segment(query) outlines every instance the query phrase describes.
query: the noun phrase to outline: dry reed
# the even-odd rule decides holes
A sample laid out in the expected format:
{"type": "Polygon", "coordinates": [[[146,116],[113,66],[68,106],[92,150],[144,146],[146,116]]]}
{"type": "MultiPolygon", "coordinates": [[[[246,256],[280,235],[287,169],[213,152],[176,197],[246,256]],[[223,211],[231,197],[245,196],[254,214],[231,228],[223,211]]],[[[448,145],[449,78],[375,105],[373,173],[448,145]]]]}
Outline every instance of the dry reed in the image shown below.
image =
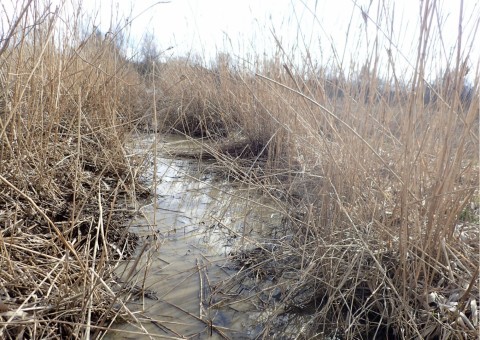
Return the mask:
{"type": "Polygon", "coordinates": [[[136,101],[144,91],[139,76],[124,56],[120,31],[113,28],[111,34],[104,36],[98,32],[84,33],[89,24],[79,13],[74,14],[66,8],[46,6],[39,1],[28,1],[17,5],[11,14],[2,13],[2,22],[11,24],[3,28],[0,49],[0,302],[0,337],[7,339],[29,338],[38,339],[89,338],[91,333],[105,325],[105,320],[129,317],[129,311],[120,302],[113,271],[117,261],[132,254],[138,239],[123,226],[132,213],[136,195],[143,190],[137,183],[136,172],[137,160],[125,152],[125,138],[137,119],[136,101]]]}
{"type": "MultiPolygon", "coordinates": [[[[156,64],[155,97],[122,51],[122,32],[113,28],[109,34],[82,34],[82,19],[61,9],[45,8],[33,0],[18,8],[0,44],[0,290],[0,332],[4,338],[46,338],[87,337],[118,316],[132,316],[120,301],[113,272],[117,260],[131,254],[136,238],[121,226],[131,215],[130,207],[139,191],[136,167],[139,161],[125,153],[125,138],[129,129],[144,124],[148,130],[174,131],[211,139],[203,148],[225,166],[227,174],[263,187],[265,193],[290,209],[270,241],[231,255],[240,270],[236,279],[258,283],[257,292],[268,312],[264,320],[264,337],[280,336],[275,330],[289,328],[278,322],[293,314],[306,320],[294,335],[304,338],[333,333],[345,338],[391,337],[406,338],[478,338],[478,260],[478,177],[479,69],[468,69],[469,52],[463,40],[475,41],[476,31],[458,34],[456,56],[451,59],[438,84],[424,80],[431,49],[442,41],[442,34],[431,30],[429,23],[441,10],[423,2],[418,48],[411,79],[399,77],[393,59],[402,53],[391,48],[387,53],[388,72],[380,75],[376,61],[384,57],[375,49],[364,63],[353,64],[348,71],[330,65],[318,70],[306,50],[303,68],[295,67],[281,47],[273,61],[256,59],[242,67],[221,54],[213,67],[180,59],[156,64]],[[154,117],[144,115],[153,99],[154,117]],[[468,71],[475,73],[471,84],[465,83],[468,71]],[[69,22],[66,31],[58,28],[59,22],[69,22]]],[[[360,11],[365,21],[375,23],[378,35],[384,35],[382,18],[360,11]]],[[[222,291],[233,289],[229,280],[222,291]]]]}
{"type": "MultiPolygon", "coordinates": [[[[417,59],[407,61],[412,65],[412,78],[400,77],[393,60],[404,55],[400,51],[388,50],[385,57],[374,49],[363,64],[349,65],[349,72],[332,66],[316,69],[306,50],[303,68],[296,67],[280,47],[274,61],[255,60],[244,68],[240,64],[230,65],[222,54],[213,67],[185,60],[171,60],[159,65],[158,87],[161,91],[159,118],[163,129],[215,139],[226,135],[226,140],[206,144],[205,150],[239,178],[256,183],[272,198],[290,203],[290,213],[285,218],[286,232],[276,238],[274,250],[265,251],[262,245],[234,256],[240,268],[239,280],[245,279],[246,272],[252,277],[272,277],[281,289],[281,305],[272,303],[276,319],[290,311],[308,315],[308,320],[295,335],[305,338],[333,332],[344,338],[394,337],[403,338],[478,338],[478,277],[479,255],[478,211],[479,207],[478,178],[479,71],[477,63],[469,66],[468,43],[473,42],[477,31],[458,33],[457,52],[435,82],[425,80],[426,69],[432,63],[430,51],[442,41],[442,30],[434,31],[428,23],[442,10],[425,2],[421,10],[417,59]],[[386,57],[388,72],[378,73],[379,60],[386,57]],[[466,81],[468,72],[475,72],[470,83],[466,81]],[[236,141],[238,147],[224,146],[236,141]]],[[[358,9],[365,21],[375,24],[378,35],[385,35],[383,16],[373,17],[358,9]]],[[[265,322],[265,338],[276,335],[272,326],[274,321],[265,322]]],[[[473,20],[478,23],[480,18],[474,15],[473,20]]],[[[461,16],[459,26],[465,25],[461,16]]]]}

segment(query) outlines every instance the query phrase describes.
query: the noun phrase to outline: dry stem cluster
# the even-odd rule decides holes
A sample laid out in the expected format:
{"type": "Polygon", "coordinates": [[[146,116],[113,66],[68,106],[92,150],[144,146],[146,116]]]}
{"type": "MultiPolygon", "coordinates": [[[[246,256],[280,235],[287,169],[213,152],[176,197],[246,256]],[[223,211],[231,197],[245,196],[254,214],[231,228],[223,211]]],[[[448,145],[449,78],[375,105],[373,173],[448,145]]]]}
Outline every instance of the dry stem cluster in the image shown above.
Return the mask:
{"type": "Polygon", "coordinates": [[[19,6],[4,23],[11,23],[4,30],[0,46],[0,321],[0,337],[5,339],[32,338],[52,339],[82,338],[99,330],[118,315],[124,317],[128,310],[122,307],[112,273],[117,261],[131,255],[137,238],[122,226],[132,215],[136,195],[143,190],[136,185],[137,176],[133,171],[138,161],[124,152],[125,136],[135,121],[140,78],[122,54],[119,37],[112,35],[105,38],[97,32],[81,35],[82,18],[60,8],[47,8],[34,0],[19,6]]]}
{"type": "MultiPolygon", "coordinates": [[[[347,338],[387,335],[405,338],[475,338],[478,334],[478,282],[479,250],[478,212],[479,206],[478,180],[479,64],[468,67],[468,52],[463,50],[460,35],[456,44],[459,51],[436,81],[426,80],[425,71],[431,64],[430,55],[421,51],[432,49],[443,40],[425,24],[438,12],[426,4],[421,18],[419,54],[410,64],[415,65],[412,78],[399,78],[394,63],[390,63],[388,72],[380,73],[377,67],[382,56],[373,51],[365,63],[351,66],[348,73],[334,66],[318,69],[305,53],[303,68],[295,67],[281,47],[274,61],[254,60],[249,64],[235,63],[221,54],[213,67],[186,59],[172,60],[157,66],[161,129],[173,129],[192,136],[225,137],[229,142],[218,141],[216,149],[209,144],[206,151],[225,165],[238,178],[258,184],[272,198],[291,203],[290,214],[284,218],[289,228],[276,242],[275,250],[267,251],[259,244],[248,254],[241,250],[237,257],[242,273],[248,272],[255,277],[265,271],[280,282],[282,307],[275,309],[277,317],[282,309],[308,310],[310,318],[301,331],[301,335],[307,337],[334,329],[347,338]],[[239,148],[228,147],[230,141],[238,141],[239,148]],[[465,80],[474,71],[473,82],[465,80]],[[244,158],[251,159],[250,165],[245,166],[244,158]]],[[[266,328],[265,336],[272,336],[266,328]]]]}
{"type": "MultiPolygon", "coordinates": [[[[59,9],[45,9],[31,0],[12,17],[0,47],[0,337],[57,338],[85,336],[107,325],[107,321],[129,312],[119,301],[112,287],[114,261],[131,253],[136,238],[121,226],[131,213],[129,208],[139,192],[137,162],[124,149],[126,132],[139,125],[154,131],[173,131],[219,141],[216,150],[209,142],[208,149],[234,176],[258,185],[275,200],[289,205],[289,211],[271,243],[240,251],[233,256],[240,268],[238,279],[269,280],[275,284],[258,286],[272,300],[264,334],[268,338],[279,316],[290,311],[306,315],[308,320],[296,334],[306,338],[334,330],[347,338],[389,335],[404,338],[475,338],[478,334],[478,267],[479,263],[478,226],[478,184],[479,64],[468,67],[469,57],[461,38],[475,41],[475,33],[457,37],[458,54],[450,60],[440,82],[434,85],[425,79],[425,70],[431,63],[427,52],[442,41],[427,24],[438,13],[425,2],[421,18],[419,46],[411,78],[399,78],[395,63],[388,63],[388,72],[379,73],[378,62],[383,56],[375,49],[365,62],[349,66],[348,72],[335,64],[317,68],[306,50],[302,68],[291,62],[280,45],[275,60],[256,59],[242,65],[222,55],[213,66],[181,59],[156,64],[144,80],[123,53],[121,33],[81,35],[81,19],[59,9]],[[58,29],[59,22],[69,22],[68,29],[58,29]],[[468,73],[475,73],[470,83],[465,83],[468,73]]],[[[378,20],[378,34],[385,34],[378,20]]]]}

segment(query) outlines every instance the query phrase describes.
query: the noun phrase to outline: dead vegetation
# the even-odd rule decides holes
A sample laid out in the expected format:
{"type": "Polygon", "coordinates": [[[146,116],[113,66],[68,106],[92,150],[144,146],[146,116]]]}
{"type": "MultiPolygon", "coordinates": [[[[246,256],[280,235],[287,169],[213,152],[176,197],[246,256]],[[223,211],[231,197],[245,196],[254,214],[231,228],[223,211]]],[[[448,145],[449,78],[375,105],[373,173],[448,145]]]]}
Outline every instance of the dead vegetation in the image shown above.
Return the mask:
{"type": "Polygon", "coordinates": [[[138,239],[123,226],[133,213],[136,196],[144,191],[138,184],[134,170],[139,161],[128,155],[124,148],[126,135],[136,118],[135,109],[139,78],[123,55],[120,36],[104,37],[97,32],[81,35],[82,18],[62,7],[48,8],[36,1],[29,1],[19,5],[5,18],[0,49],[0,304],[0,337],[6,339],[48,339],[84,338],[108,326],[107,322],[117,317],[123,318],[129,313],[121,304],[112,274],[116,261],[131,255],[138,239]]]}
{"type": "MultiPolygon", "coordinates": [[[[459,32],[455,56],[441,56],[449,61],[446,69],[437,70],[438,80],[428,82],[426,72],[435,65],[433,51],[442,41],[442,27],[434,29],[426,24],[442,10],[424,2],[420,19],[418,55],[408,61],[412,68],[411,76],[399,73],[393,60],[406,57],[399,51],[390,50],[385,54],[373,50],[364,63],[358,62],[346,71],[332,64],[322,69],[315,68],[308,49],[302,55],[305,64],[298,68],[280,46],[275,61],[252,60],[250,64],[229,64],[222,55],[212,67],[201,66],[188,60],[169,61],[159,66],[158,73],[162,127],[195,136],[212,137],[218,141],[205,143],[205,150],[239,178],[260,185],[268,195],[291,204],[290,215],[285,217],[287,230],[274,238],[275,247],[266,251],[261,243],[232,256],[239,270],[238,280],[253,279],[269,302],[264,337],[279,336],[275,320],[293,310],[306,315],[306,322],[294,332],[296,337],[307,338],[332,332],[343,338],[467,338],[478,338],[478,281],[479,249],[478,214],[478,152],[479,68],[462,47],[477,34],[475,26],[469,34],[459,32]],[[227,141],[240,140],[236,148],[218,139],[225,136],[227,141]],[[280,302],[270,298],[272,289],[280,302]],[[251,171],[261,165],[262,173],[251,171]],[[379,72],[382,61],[387,69],[379,72]]],[[[359,10],[366,21],[375,23],[378,35],[385,37],[384,25],[388,25],[381,13],[366,13],[359,10]]],[[[468,19],[478,23],[480,18],[475,15],[468,19]]],[[[224,292],[233,293],[228,284],[224,292]]],[[[459,25],[466,25],[461,16],[459,25]]]]}
{"type": "MultiPolygon", "coordinates": [[[[201,151],[216,159],[232,177],[258,185],[273,199],[290,204],[289,212],[268,244],[258,244],[231,254],[238,271],[235,283],[249,281],[256,296],[262,298],[264,339],[292,332],[298,339],[333,334],[342,338],[478,338],[479,273],[478,180],[479,65],[469,60],[467,44],[476,40],[476,29],[458,37],[456,56],[444,56],[449,61],[436,84],[427,82],[425,70],[431,66],[432,51],[442,40],[441,32],[431,31],[427,23],[441,10],[423,2],[417,57],[410,61],[413,76],[400,75],[393,60],[403,57],[400,51],[390,50],[385,56],[376,50],[346,71],[334,64],[318,68],[305,50],[302,69],[293,64],[280,46],[274,61],[256,59],[240,66],[222,55],[212,67],[186,59],[172,60],[154,67],[155,105],[150,81],[141,78],[123,53],[120,33],[80,35],[81,20],[60,9],[43,8],[35,1],[29,1],[10,18],[0,48],[0,335],[6,338],[70,338],[96,335],[113,319],[124,316],[134,318],[122,302],[113,270],[117,260],[130,255],[137,239],[121,226],[131,215],[131,206],[142,189],[137,183],[139,161],[124,150],[128,131],[138,125],[150,131],[174,131],[209,140],[201,151]],[[67,35],[55,25],[67,22],[72,30],[67,35]],[[296,328],[291,314],[306,322],[296,328]],[[379,73],[381,59],[389,70],[379,73]]],[[[378,35],[384,35],[382,15],[362,12],[366,21],[376,22],[378,35]]],[[[234,286],[231,281],[216,288],[231,298],[234,286]]]]}

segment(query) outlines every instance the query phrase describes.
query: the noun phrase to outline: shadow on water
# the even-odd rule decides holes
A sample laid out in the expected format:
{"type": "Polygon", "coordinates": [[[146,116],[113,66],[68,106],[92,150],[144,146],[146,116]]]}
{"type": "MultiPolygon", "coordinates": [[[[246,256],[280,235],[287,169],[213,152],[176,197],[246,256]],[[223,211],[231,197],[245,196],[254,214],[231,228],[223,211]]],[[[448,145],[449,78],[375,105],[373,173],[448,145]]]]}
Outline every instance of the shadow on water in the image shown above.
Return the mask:
{"type": "MultiPolygon", "coordinates": [[[[142,296],[128,305],[131,311],[139,311],[135,315],[141,323],[141,327],[133,324],[115,324],[111,327],[117,330],[106,334],[105,339],[131,339],[148,338],[147,332],[154,338],[224,338],[247,339],[254,338],[260,330],[254,315],[258,315],[256,307],[248,302],[221,306],[215,298],[216,283],[227,279],[236,272],[226,266],[228,254],[233,247],[237,249],[251,242],[261,242],[261,235],[266,235],[271,228],[280,223],[281,215],[258,190],[241,183],[229,182],[215,174],[213,164],[191,160],[170,158],[165,152],[165,146],[178,145],[184,149],[189,142],[173,137],[166,137],[157,144],[156,171],[157,175],[156,200],[141,208],[142,216],[132,221],[131,230],[140,236],[141,242],[138,249],[146,249],[139,261],[135,262],[135,256],[116,271],[119,276],[126,278],[132,271],[135,275],[136,285],[144,290],[142,296]]],[[[150,147],[153,139],[144,139],[142,148],[150,147]]],[[[153,184],[153,164],[147,181],[153,184]]]]}

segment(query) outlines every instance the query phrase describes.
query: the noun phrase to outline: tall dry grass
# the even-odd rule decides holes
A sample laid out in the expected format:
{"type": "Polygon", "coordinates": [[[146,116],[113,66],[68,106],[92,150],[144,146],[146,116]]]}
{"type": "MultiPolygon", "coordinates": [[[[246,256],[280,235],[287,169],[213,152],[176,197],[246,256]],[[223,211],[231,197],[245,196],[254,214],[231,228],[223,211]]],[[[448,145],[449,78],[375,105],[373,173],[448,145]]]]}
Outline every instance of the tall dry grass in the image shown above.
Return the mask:
{"type": "MultiPolygon", "coordinates": [[[[146,123],[157,129],[175,131],[216,141],[218,148],[209,152],[241,179],[259,184],[273,199],[289,203],[290,209],[271,246],[236,254],[237,262],[249,257],[248,275],[272,275],[278,283],[274,287],[258,286],[282,301],[271,305],[264,331],[265,339],[273,335],[280,314],[293,311],[306,319],[296,336],[307,338],[332,332],[345,338],[391,337],[406,338],[474,338],[478,336],[478,202],[479,65],[469,53],[469,43],[475,41],[476,32],[459,32],[455,53],[434,83],[425,80],[432,52],[442,41],[442,32],[433,30],[430,23],[442,10],[423,2],[417,42],[419,51],[411,61],[412,77],[404,76],[393,61],[403,54],[392,46],[385,55],[378,48],[346,70],[330,64],[318,68],[306,50],[301,68],[295,65],[281,47],[271,61],[258,57],[242,64],[222,54],[212,66],[182,58],[156,65],[154,120],[143,115],[149,108],[152,93],[123,52],[122,31],[114,28],[106,35],[87,29],[81,15],[31,0],[18,7],[14,15],[3,21],[0,51],[0,335],[6,338],[55,338],[95,336],[113,318],[129,314],[122,304],[113,272],[117,259],[129,255],[136,239],[120,226],[130,215],[129,206],[138,191],[136,161],[125,152],[125,138],[134,126],[146,123]],[[472,74],[471,92],[465,92],[465,78],[472,74]],[[386,61],[387,71],[379,72],[380,60],[386,61]]],[[[383,19],[359,11],[365,22],[375,23],[378,35],[385,35],[383,19]]]]}
{"type": "MultiPolygon", "coordinates": [[[[479,252],[478,211],[479,201],[478,184],[479,64],[474,55],[469,55],[469,44],[474,42],[477,33],[475,25],[471,32],[458,32],[456,52],[440,72],[436,81],[427,80],[427,71],[435,65],[435,56],[430,53],[443,43],[441,27],[434,31],[431,22],[442,10],[427,1],[422,4],[419,29],[411,44],[418,44],[418,54],[410,60],[392,44],[387,53],[374,48],[367,57],[344,70],[333,64],[318,70],[306,50],[303,67],[294,66],[281,47],[273,60],[254,59],[247,67],[238,63],[230,64],[223,54],[213,66],[179,59],[158,65],[159,117],[163,128],[203,137],[226,137],[238,147],[226,147],[223,141],[212,154],[225,163],[225,154],[231,156],[228,167],[244,172],[244,178],[259,182],[273,198],[291,202],[291,212],[286,219],[289,229],[273,251],[267,250],[258,259],[258,265],[267,263],[282,287],[282,308],[275,307],[273,315],[281,314],[284,308],[309,315],[298,336],[307,338],[332,331],[345,338],[393,337],[398,338],[478,338],[478,280],[479,252]],[[411,77],[395,67],[394,58],[406,58],[411,66],[411,77]],[[251,159],[250,167],[238,162],[240,158],[251,159]],[[256,164],[262,167],[261,175],[252,171],[256,164]],[[386,69],[378,71],[382,60],[386,69]]],[[[365,22],[376,25],[378,34],[392,40],[395,32],[390,35],[380,14],[375,18],[358,9],[365,22]]],[[[264,334],[266,338],[273,335],[267,326],[264,334]]],[[[470,20],[480,23],[480,17],[474,15],[470,20]]],[[[466,26],[462,15],[458,26],[466,26]]]]}
{"type": "Polygon", "coordinates": [[[2,13],[2,37],[0,47],[0,305],[0,337],[5,339],[24,338],[87,338],[106,327],[109,320],[128,315],[128,309],[123,308],[113,273],[116,261],[132,253],[137,239],[123,225],[132,213],[132,206],[141,187],[136,186],[136,160],[125,152],[126,137],[138,117],[138,100],[144,92],[138,75],[125,56],[121,38],[124,31],[114,26],[107,36],[97,32],[81,11],[70,11],[65,3],[57,7],[34,0],[12,5],[15,11],[2,13]]]}

